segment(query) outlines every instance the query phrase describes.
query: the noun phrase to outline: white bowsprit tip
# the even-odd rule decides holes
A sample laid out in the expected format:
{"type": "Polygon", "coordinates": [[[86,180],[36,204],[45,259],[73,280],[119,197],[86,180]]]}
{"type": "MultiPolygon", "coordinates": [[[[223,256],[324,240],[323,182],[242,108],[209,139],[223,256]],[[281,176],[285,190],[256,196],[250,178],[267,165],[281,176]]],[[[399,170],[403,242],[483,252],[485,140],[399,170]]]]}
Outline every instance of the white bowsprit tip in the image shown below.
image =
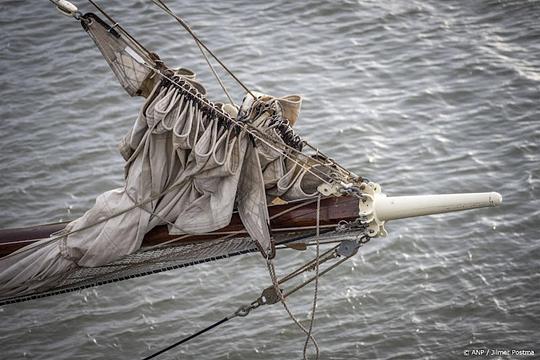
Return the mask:
{"type": "Polygon", "coordinates": [[[363,195],[364,199],[359,203],[359,215],[365,218],[364,223],[369,224],[368,229],[369,236],[385,235],[384,225],[386,221],[421,216],[445,213],[487,207],[494,207],[499,206],[502,202],[502,197],[498,192],[442,194],[432,195],[398,196],[387,196],[381,193],[378,184],[370,183],[363,189],[363,195]]]}
{"type": "Polygon", "coordinates": [[[491,192],[489,196],[489,201],[492,207],[494,207],[498,206],[502,204],[502,195],[496,192],[491,192]]]}

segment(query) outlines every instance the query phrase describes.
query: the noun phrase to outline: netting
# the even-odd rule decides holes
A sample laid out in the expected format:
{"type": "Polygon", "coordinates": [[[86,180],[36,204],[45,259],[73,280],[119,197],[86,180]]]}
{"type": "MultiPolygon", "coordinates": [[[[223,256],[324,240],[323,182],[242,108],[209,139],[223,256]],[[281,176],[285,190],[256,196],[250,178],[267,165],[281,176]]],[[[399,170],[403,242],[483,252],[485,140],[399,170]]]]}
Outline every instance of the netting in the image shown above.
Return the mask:
{"type": "MultiPolygon", "coordinates": [[[[32,300],[55,295],[73,292],[88,288],[140,277],[177,269],[259,251],[251,238],[247,237],[240,237],[231,239],[220,239],[188,244],[143,248],[135,253],[104,266],[86,268],[81,266],[68,273],[53,287],[46,287],[27,295],[0,298],[0,306],[4,305],[32,300]]],[[[309,243],[314,240],[315,230],[302,233],[292,233],[277,235],[275,239],[277,244],[309,243]]],[[[364,233],[360,231],[345,232],[329,230],[318,237],[321,242],[332,241],[356,240],[364,233]]]]}
{"type": "Polygon", "coordinates": [[[150,69],[156,66],[154,59],[126,35],[107,24],[94,14],[88,13],[83,16],[81,23],[89,35],[94,41],[124,89],[132,96],[140,95],[145,96],[148,94],[153,86],[153,71],[150,69]]]}

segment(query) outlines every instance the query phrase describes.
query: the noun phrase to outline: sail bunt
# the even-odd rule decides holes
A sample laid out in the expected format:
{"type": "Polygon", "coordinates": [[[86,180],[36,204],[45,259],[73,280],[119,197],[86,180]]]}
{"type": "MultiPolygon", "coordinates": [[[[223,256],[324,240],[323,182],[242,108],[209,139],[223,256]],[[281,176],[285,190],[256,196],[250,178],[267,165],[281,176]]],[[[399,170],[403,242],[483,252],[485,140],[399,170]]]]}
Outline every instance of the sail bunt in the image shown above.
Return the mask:
{"type": "MultiPolygon", "coordinates": [[[[269,203],[311,199],[318,196],[318,185],[329,180],[336,168],[321,165],[320,159],[301,152],[302,142],[289,125],[296,122],[301,104],[301,97],[294,95],[275,97],[257,93],[246,95],[241,107],[208,101],[204,87],[197,81],[195,73],[185,69],[168,69],[161,63],[161,71],[157,72],[155,60],[95,15],[86,13],[80,20],[98,46],[124,88],[132,95],[142,95],[147,97],[132,128],[119,144],[120,151],[125,161],[125,186],[101,194],[93,207],[82,216],[68,224],[62,231],[0,259],[0,297],[13,297],[48,291],[63,284],[73,273],[92,273],[91,269],[114,263],[139,251],[145,235],[156,226],[167,225],[170,236],[178,237],[210,233],[226,227],[236,211],[251,240],[247,250],[254,246],[268,258],[275,254],[268,208],[269,203]],[[145,87],[154,84],[146,96],[145,87]]],[[[191,260],[202,260],[192,253],[191,260]]]]}

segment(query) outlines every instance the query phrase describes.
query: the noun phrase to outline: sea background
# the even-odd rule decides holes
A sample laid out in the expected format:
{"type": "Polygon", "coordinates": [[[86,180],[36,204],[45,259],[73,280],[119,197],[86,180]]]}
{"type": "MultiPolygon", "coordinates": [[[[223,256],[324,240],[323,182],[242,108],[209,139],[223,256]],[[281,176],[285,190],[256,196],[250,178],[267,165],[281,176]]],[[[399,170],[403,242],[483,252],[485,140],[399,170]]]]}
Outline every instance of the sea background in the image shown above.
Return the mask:
{"type": "MultiPolygon", "coordinates": [[[[320,280],[314,335],[320,343],[322,359],[460,359],[466,349],[540,350],[540,3],[536,1],[239,1],[167,1],[250,88],[276,95],[303,94],[304,102],[297,128],[300,134],[354,172],[380,183],[384,191],[391,195],[499,191],[505,200],[501,208],[397,221],[388,224],[389,236],[372,240],[354,258],[320,280]]],[[[74,20],[60,15],[48,1],[1,1],[0,8],[0,227],[16,227],[73,219],[92,206],[97,195],[123,184],[123,161],[115,146],[133,123],[143,99],[127,97],[89,37],[74,20]]],[[[217,320],[254,298],[271,282],[260,255],[252,254],[72,293],[0,308],[1,359],[139,359],[217,320]]],[[[159,359],[300,359],[304,338],[279,304],[258,309],[246,318],[237,318],[159,359]]],[[[167,64],[194,69],[214,100],[224,99],[192,40],[150,1],[102,1],[98,2],[146,46],[160,54],[167,64]]],[[[289,298],[289,304],[302,323],[307,324],[313,293],[312,287],[289,298]]],[[[281,274],[308,258],[310,254],[287,250],[278,253],[278,270],[281,274]]],[[[244,93],[228,81],[238,101],[244,93]]],[[[83,11],[94,11],[87,2],[77,1],[83,11]]]]}

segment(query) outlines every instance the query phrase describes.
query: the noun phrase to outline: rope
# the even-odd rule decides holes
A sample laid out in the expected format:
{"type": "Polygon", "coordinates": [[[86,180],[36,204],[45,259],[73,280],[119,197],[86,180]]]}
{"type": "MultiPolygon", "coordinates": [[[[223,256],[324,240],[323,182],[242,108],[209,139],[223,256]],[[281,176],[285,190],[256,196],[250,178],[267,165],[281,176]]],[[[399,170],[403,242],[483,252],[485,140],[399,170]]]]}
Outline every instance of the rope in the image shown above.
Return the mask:
{"type": "MultiPolygon", "coordinates": [[[[295,288],[284,294],[284,297],[287,297],[306,286],[317,278],[314,275],[313,277],[295,287],[295,288]]],[[[351,256],[344,257],[332,265],[327,268],[323,271],[319,272],[319,277],[320,277],[332,270],[348,259],[354,255],[353,253],[351,256]]]]}
{"type": "Polygon", "coordinates": [[[113,25],[112,27],[118,28],[119,29],[138,47],[141,52],[145,53],[148,58],[152,58],[151,54],[152,53],[148,50],[129,33],[117,22],[97,4],[92,0],[88,0],[92,5],[110,21],[113,25]]]}
{"type": "Polygon", "coordinates": [[[278,294],[279,300],[292,321],[296,324],[298,328],[302,330],[306,335],[307,339],[311,340],[315,348],[317,358],[319,357],[320,349],[318,343],[308,330],[303,326],[291,311],[285,301],[285,297],[279,288],[275,271],[275,267],[271,259],[267,259],[267,266],[272,282],[275,292],[278,294]]]}
{"type": "MultiPolygon", "coordinates": [[[[229,100],[231,104],[235,105],[233,100],[227,89],[211,63],[205,51],[202,46],[202,42],[198,39],[192,31],[189,31],[193,38],[201,53],[205,59],[207,64],[211,70],[215,78],[229,100]]],[[[184,21],[184,25],[180,20],[172,11],[169,7],[160,0],[153,0],[154,4],[155,4],[170,15],[174,17],[182,26],[188,26],[184,21]]],[[[229,70],[225,68],[227,71],[229,70]]]]}
{"type": "Polygon", "coordinates": [[[153,0],[153,3],[163,10],[166,13],[176,19],[179,24],[190,34],[197,43],[201,46],[221,65],[223,69],[227,71],[232,78],[247,92],[254,98],[256,98],[253,94],[242,81],[238,79],[234,73],[209,49],[182,19],[172,12],[162,0],[153,0]]]}
{"type": "MultiPolygon", "coordinates": [[[[212,105],[205,99],[201,98],[197,98],[202,104],[213,108],[215,112],[226,118],[233,124],[259,140],[276,151],[282,153],[282,155],[292,161],[306,171],[310,173],[317,178],[328,185],[332,185],[329,181],[318,175],[313,171],[316,167],[305,167],[306,163],[301,163],[297,160],[273,144],[271,144],[269,139],[265,139],[256,133],[260,132],[248,122],[240,122],[234,119],[227,114],[212,105]]],[[[142,63],[142,65],[150,69],[173,84],[181,88],[185,88],[182,84],[176,81],[172,78],[168,76],[158,69],[150,65],[142,63]]],[[[281,142],[279,145],[297,153],[297,154],[308,158],[305,154],[281,142]]],[[[309,160],[317,162],[324,167],[328,167],[328,165],[321,162],[317,159],[309,158],[309,160]]],[[[192,85],[187,82],[183,83],[191,89],[193,89],[192,85]]],[[[328,175],[326,174],[319,171],[322,175],[328,175]]]]}
{"type": "MultiPolygon", "coordinates": [[[[317,199],[317,215],[316,222],[317,220],[316,241],[316,252],[315,279],[313,301],[310,322],[308,333],[304,345],[303,350],[303,354],[304,360],[307,360],[307,349],[312,332],[315,318],[315,313],[316,309],[318,292],[319,274],[319,259],[320,245],[319,240],[320,231],[319,227],[320,219],[320,200],[321,196],[319,195],[317,199]]],[[[316,355],[316,359],[319,360],[319,352],[317,351],[316,355]]]]}
{"type": "MultiPolygon", "coordinates": [[[[143,207],[143,206],[153,201],[157,200],[174,189],[184,184],[187,179],[184,179],[184,181],[174,184],[167,188],[163,191],[140,202],[136,203],[132,206],[111,215],[96,222],[75,230],[70,231],[66,233],[62,232],[58,235],[42,241],[41,243],[34,245],[37,246],[44,246],[52,242],[70,235],[90,228],[97,225],[101,224],[126,213],[136,208],[140,208],[145,211],[149,211],[143,207]]],[[[284,153],[283,155],[326,184],[330,185],[330,183],[325,179],[313,172],[314,167],[307,168],[296,159],[284,153]]],[[[281,151],[258,135],[252,132],[244,126],[246,123],[241,123],[229,117],[229,118],[235,125],[240,127],[269,146],[276,151],[281,151]]],[[[160,70],[148,65],[144,65],[151,69],[177,86],[182,87],[178,83],[164,74],[160,70]]],[[[21,248],[19,253],[29,249],[21,248]]],[[[9,254],[4,257],[9,257],[13,254],[9,254]]]]}
{"type": "MultiPolygon", "coordinates": [[[[152,0],[155,4],[171,16],[175,18],[188,32],[195,40],[199,47],[204,47],[229,74],[254,98],[256,98],[253,94],[217,57],[211,50],[206,47],[202,42],[183,20],[177,16],[160,0],[152,0]]],[[[92,0],[87,0],[93,5],[110,21],[135,43],[141,50],[150,56],[151,53],[141,44],[134,38],[117,22],[92,0]]],[[[307,141],[303,143],[314,150],[315,150],[339,170],[356,179],[357,175],[342,166],[333,159],[321,152],[307,141]]],[[[172,80],[153,67],[143,64],[151,69],[155,72],[170,81],[172,80]]],[[[285,147],[289,150],[305,156],[303,153],[294,148],[284,144],[285,147]]],[[[320,165],[326,165],[318,159],[312,159],[320,165]]],[[[214,110],[224,116],[226,115],[215,107],[214,110]]],[[[209,64],[211,69],[214,68],[209,64]]],[[[228,96],[230,100],[232,98],[228,96]]],[[[227,93],[225,89],[223,90],[227,93]]]]}
{"type": "Polygon", "coordinates": [[[149,356],[144,358],[143,360],[148,360],[154,358],[159,355],[176,347],[190,340],[203,334],[224,323],[236,316],[235,314],[234,316],[230,317],[229,316],[222,319],[203,329],[191,335],[186,337],[175,343],[157,352],[156,352],[149,356]]]}
{"type": "MultiPolygon", "coordinates": [[[[283,294],[278,285],[295,277],[309,268],[311,262],[300,267],[299,269],[279,280],[277,278],[274,265],[271,259],[266,259],[267,266],[272,282],[272,286],[264,290],[259,298],[248,305],[241,306],[236,312],[189,336],[182,339],[174,344],[167,347],[143,359],[144,360],[151,359],[161,354],[198,336],[203,334],[233,318],[240,316],[245,317],[253,310],[262,305],[267,305],[272,304],[278,301],[281,302],[288,315],[293,321],[306,335],[306,339],[303,350],[303,359],[308,360],[307,355],[307,346],[311,340],[316,350],[315,359],[319,359],[320,353],[320,349],[318,344],[312,334],[316,308],[318,291],[318,281],[319,277],[325,274],[353,256],[355,252],[343,258],[323,271],[319,272],[320,259],[319,248],[319,239],[320,233],[317,226],[316,236],[317,244],[317,255],[315,259],[315,276],[301,284],[292,290],[283,294]],[[290,310],[285,300],[290,295],[313,281],[315,281],[315,288],[309,329],[305,328],[290,310]],[[273,293],[267,292],[273,288],[273,293]],[[273,300],[266,296],[274,297],[273,300]],[[300,269],[304,270],[299,272],[300,269]]],[[[320,195],[317,200],[318,202],[318,214],[320,210],[320,195]]],[[[319,213],[317,216],[317,225],[319,224],[319,213]]],[[[332,249],[336,255],[336,247],[332,249]]],[[[325,257],[324,262],[330,258],[325,257]]]]}
{"type": "MultiPolygon", "coordinates": [[[[200,39],[190,28],[185,21],[172,12],[169,7],[160,0],[152,0],[155,5],[159,7],[165,12],[177,20],[180,24],[194,39],[217,80],[231,102],[234,103],[213,67],[210,63],[205,53],[202,48],[208,52],[244,89],[247,92],[256,100],[256,97],[234,74],[200,39]]],[[[357,177],[356,175],[333,160],[321,152],[317,148],[317,153],[324,157],[340,170],[353,177],[357,177]]],[[[304,140],[304,144],[308,145],[310,148],[315,149],[313,146],[304,140]]],[[[300,152],[296,149],[290,147],[294,151],[300,152]]],[[[324,165],[321,161],[320,165],[324,165]]]]}
{"type": "MultiPolygon", "coordinates": [[[[202,51],[201,46],[208,51],[229,74],[254,98],[256,98],[252,93],[221,61],[194,33],[184,21],[176,15],[160,0],[153,0],[154,3],[164,11],[177,20],[188,32],[195,40],[201,51],[202,51]]],[[[87,0],[95,7],[110,21],[135,43],[142,51],[149,55],[150,53],[147,49],[134,38],[108,14],[92,0],[87,0]]],[[[356,178],[356,175],[325,154],[321,152],[307,141],[303,143],[312,149],[317,151],[317,154],[322,156],[338,169],[351,177],[356,178]]],[[[279,144],[289,150],[295,152],[299,155],[307,156],[297,149],[286,144],[279,144]]],[[[160,71],[151,66],[143,64],[158,74],[174,83],[176,82],[173,81],[160,71]]],[[[220,85],[222,85],[218,75],[215,72],[204,51],[203,54],[220,85]]],[[[318,159],[311,158],[310,160],[314,161],[320,165],[325,166],[329,165],[322,162],[318,159]]],[[[223,85],[222,87],[232,104],[235,104],[223,85]]],[[[218,109],[213,107],[217,112],[224,116],[229,117],[218,109]]],[[[309,172],[322,180],[319,176],[315,175],[309,168],[309,172]]],[[[287,158],[292,159],[292,158],[284,154],[287,158]]],[[[251,132],[249,133],[255,136],[257,136],[251,132]]],[[[276,148],[272,147],[274,150],[278,150],[276,148]]],[[[321,172],[320,172],[322,175],[327,175],[321,172]]],[[[256,137],[263,141],[260,137],[256,137]]],[[[265,140],[264,142],[270,146],[265,140]]],[[[323,180],[324,182],[328,184],[328,182],[323,180]]]]}
{"type": "MultiPolygon", "coordinates": [[[[316,352],[316,359],[319,359],[320,353],[320,349],[318,344],[312,334],[317,301],[318,287],[320,256],[319,238],[320,234],[320,202],[321,196],[319,195],[317,199],[316,235],[317,247],[316,246],[315,268],[316,273],[315,278],[315,287],[311,313],[310,324],[308,331],[305,328],[292,313],[285,301],[285,297],[293,292],[290,292],[284,296],[279,288],[279,285],[295,277],[309,269],[312,265],[312,260],[278,281],[276,276],[274,264],[271,260],[267,259],[267,264],[269,272],[275,291],[279,295],[279,299],[289,316],[298,327],[306,334],[306,338],[303,349],[303,359],[307,360],[307,348],[310,340],[313,344],[316,352]]],[[[326,252],[324,255],[328,254],[335,250],[335,248],[326,252]]],[[[325,261],[329,259],[325,257],[325,261]]]]}
{"type": "Polygon", "coordinates": [[[236,106],[236,105],[223,82],[214,68],[207,56],[205,52],[201,46],[197,41],[196,43],[200,51],[205,59],[207,64],[212,72],[215,78],[227,97],[232,105],[236,106]]]}
{"type": "MultiPolygon", "coordinates": [[[[274,289],[289,316],[294,322],[306,335],[306,339],[303,350],[303,359],[307,360],[307,348],[310,339],[316,348],[316,359],[319,359],[320,351],[319,345],[312,335],[317,299],[319,271],[319,241],[320,231],[319,227],[320,223],[320,202],[321,196],[319,195],[317,199],[316,237],[317,242],[316,255],[316,263],[315,267],[316,271],[315,289],[309,329],[307,331],[305,328],[291,312],[286,303],[283,295],[279,287],[279,283],[290,279],[295,276],[289,276],[279,281],[277,279],[274,266],[272,260],[267,259],[267,264],[274,289]]],[[[191,335],[186,337],[175,343],[143,359],[144,360],[149,360],[186,342],[194,338],[203,334],[237,316],[247,316],[251,310],[256,308],[265,302],[256,300],[248,306],[243,306],[232,315],[224,318],[201,330],[191,335]]],[[[282,215],[288,212],[287,210],[274,215],[272,218],[282,215]]],[[[301,204],[293,208],[306,205],[301,204]]]]}
{"type": "MultiPolygon", "coordinates": [[[[266,302],[262,297],[265,293],[267,288],[260,297],[248,305],[241,307],[231,315],[227,316],[199,331],[181,339],[175,343],[152,354],[144,358],[143,360],[148,360],[156,357],[203,334],[232,319],[239,316],[244,317],[248,315],[253,310],[262,305],[274,303],[272,302],[266,302]]],[[[306,344],[304,347],[304,359],[307,360],[306,351],[308,341],[311,340],[315,347],[316,351],[316,359],[319,359],[320,349],[318,344],[311,333],[314,319],[314,309],[312,311],[311,323],[308,331],[292,313],[285,301],[285,297],[291,294],[283,295],[279,287],[274,265],[270,259],[266,259],[274,290],[289,316],[300,329],[307,335],[306,344]]],[[[314,307],[316,306],[316,295],[314,298],[314,307]]],[[[317,293],[317,288],[315,294],[317,293]]]]}
{"type": "MultiPolygon", "coordinates": [[[[124,35],[125,35],[138,47],[141,52],[145,53],[148,58],[152,58],[151,52],[147,49],[139,42],[117,22],[103,9],[97,4],[92,0],[88,0],[91,4],[113,24],[113,27],[120,29],[124,35]]],[[[200,50],[213,74],[217,81],[229,100],[231,104],[236,105],[219,76],[210,62],[206,54],[201,46],[197,40],[196,43],[200,50]]]]}

